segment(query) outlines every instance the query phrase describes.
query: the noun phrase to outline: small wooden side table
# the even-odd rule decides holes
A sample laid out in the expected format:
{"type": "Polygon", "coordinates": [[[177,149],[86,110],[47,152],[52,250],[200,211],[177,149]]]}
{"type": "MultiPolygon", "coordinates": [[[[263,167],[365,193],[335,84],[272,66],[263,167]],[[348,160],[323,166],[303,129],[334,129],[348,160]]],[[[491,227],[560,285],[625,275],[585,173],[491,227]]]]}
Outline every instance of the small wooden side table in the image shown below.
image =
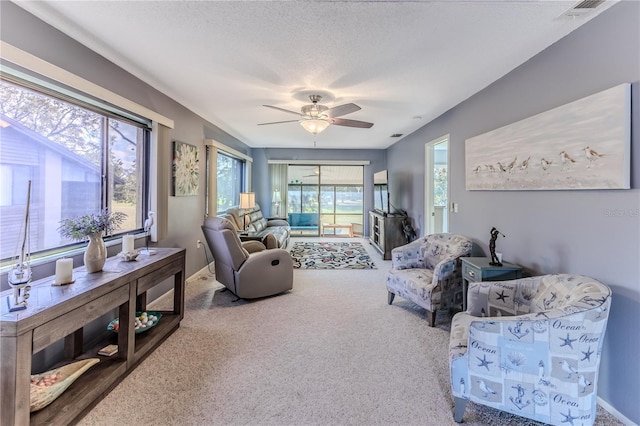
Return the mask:
{"type": "Polygon", "coordinates": [[[259,233],[253,232],[239,232],[238,235],[239,238],[242,242],[247,241],[260,241],[263,239],[264,235],[260,235],[259,233]]]}
{"type": "Polygon", "coordinates": [[[522,269],[520,266],[506,262],[502,262],[503,266],[496,266],[490,265],[491,258],[487,257],[462,257],[463,299],[463,310],[466,311],[467,307],[467,295],[469,282],[496,281],[501,281],[522,278],[522,269]]]}

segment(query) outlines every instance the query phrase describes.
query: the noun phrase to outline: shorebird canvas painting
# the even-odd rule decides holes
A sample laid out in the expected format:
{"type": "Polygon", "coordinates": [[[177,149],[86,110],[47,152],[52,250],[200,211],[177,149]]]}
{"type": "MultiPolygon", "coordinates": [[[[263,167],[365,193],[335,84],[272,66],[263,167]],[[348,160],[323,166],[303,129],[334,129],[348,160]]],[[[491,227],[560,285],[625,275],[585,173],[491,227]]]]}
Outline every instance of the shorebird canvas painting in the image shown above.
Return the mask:
{"type": "Polygon", "coordinates": [[[539,190],[594,189],[630,189],[631,99],[630,84],[625,83],[486,133],[467,139],[465,149],[466,190],[539,190]]]}

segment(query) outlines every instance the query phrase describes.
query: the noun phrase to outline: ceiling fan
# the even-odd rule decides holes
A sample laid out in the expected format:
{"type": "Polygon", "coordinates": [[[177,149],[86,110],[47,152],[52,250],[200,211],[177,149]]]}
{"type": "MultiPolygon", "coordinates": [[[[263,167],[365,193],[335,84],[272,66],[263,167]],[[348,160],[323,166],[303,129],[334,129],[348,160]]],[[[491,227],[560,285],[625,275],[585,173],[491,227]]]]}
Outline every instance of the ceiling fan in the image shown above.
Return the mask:
{"type": "Polygon", "coordinates": [[[341,105],[331,108],[318,104],[323,96],[311,94],[309,97],[312,104],[303,106],[301,112],[297,112],[269,105],[263,105],[263,106],[296,115],[301,117],[300,119],[266,123],[262,123],[257,125],[266,125],[293,122],[298,122],[310,133],[315,135],[323,131],[331,124],[342,126],[361,128],[369,128],[373,126],[373,123],[356,120],[344,119],[339,117],[355,112],[361,109],[358,105],[351,103],[341,105]]]}
{"type": "Polygon", "coordinates": [[[318,167],[317,167],[313,169],[313,174],[305,175],[302,176],[304,177],[318,177],[320,172],[318,167]]]}

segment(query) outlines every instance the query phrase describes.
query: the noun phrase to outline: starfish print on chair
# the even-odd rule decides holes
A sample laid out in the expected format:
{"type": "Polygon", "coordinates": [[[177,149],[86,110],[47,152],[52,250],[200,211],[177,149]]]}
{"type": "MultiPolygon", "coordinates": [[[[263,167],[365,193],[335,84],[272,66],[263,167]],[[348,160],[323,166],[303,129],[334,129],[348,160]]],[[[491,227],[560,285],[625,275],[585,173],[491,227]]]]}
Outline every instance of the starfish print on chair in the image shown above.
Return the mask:
{"type": "Polygon", "coordinates": [[[572,349],[573,349],[572,342],[576,341],[578,339],[570,339],[569,333],[567,333],[567,337],[565,338],[560,337],[561,340],[563,340],[563,343],[559,345],[561,346],[559,347],[568,346],[572,349]]]}
{"type": "Polygon", "coordinates": [[[493,362],[486,359],[486,355],[483,355],[483,356],[482,360],[480,357],[476,357],[480,363],[479,365],[478,363],[478,367],[482,367],[484,366],[489,372],[489,364],[492,364],[493,362]]]}
{"type": "Polygon", "coordinates": [[[503,289],[500,293],[497,293],[496,291],[496,295],[497,299],[495,300],[502,300],[505,304],[506,302],[506,298],[511,297],[507,295],[506,296],[503,289]]]}
{"type": "Polygon", "coordinates": [[[585,351],[582,351],[582,352],[584,356],[581,360],[582,361],[586,361],[584,360],[591,361],[591,355],[595,352],[591,350],[590,345],[585,353],[585,351]]]}

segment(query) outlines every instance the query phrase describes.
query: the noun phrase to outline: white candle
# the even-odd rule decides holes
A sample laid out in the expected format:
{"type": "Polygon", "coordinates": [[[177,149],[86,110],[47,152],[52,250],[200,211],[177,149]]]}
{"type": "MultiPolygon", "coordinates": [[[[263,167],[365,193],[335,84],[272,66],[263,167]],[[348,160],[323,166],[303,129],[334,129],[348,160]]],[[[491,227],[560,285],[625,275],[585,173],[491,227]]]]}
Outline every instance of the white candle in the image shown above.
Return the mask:
{"type": "Polygon", "coordinates": [[[124,235],[122,239],[122,252],[125,253],[130,253],[134,252],[134,236],[132,235],[124,235]]]}
{"type": "Polygon", "coordinates": [[[69,258],[61,258],[56,261],[55,280],[56,284],[64,284],[72,282],[73,259],[69,258]]]}

